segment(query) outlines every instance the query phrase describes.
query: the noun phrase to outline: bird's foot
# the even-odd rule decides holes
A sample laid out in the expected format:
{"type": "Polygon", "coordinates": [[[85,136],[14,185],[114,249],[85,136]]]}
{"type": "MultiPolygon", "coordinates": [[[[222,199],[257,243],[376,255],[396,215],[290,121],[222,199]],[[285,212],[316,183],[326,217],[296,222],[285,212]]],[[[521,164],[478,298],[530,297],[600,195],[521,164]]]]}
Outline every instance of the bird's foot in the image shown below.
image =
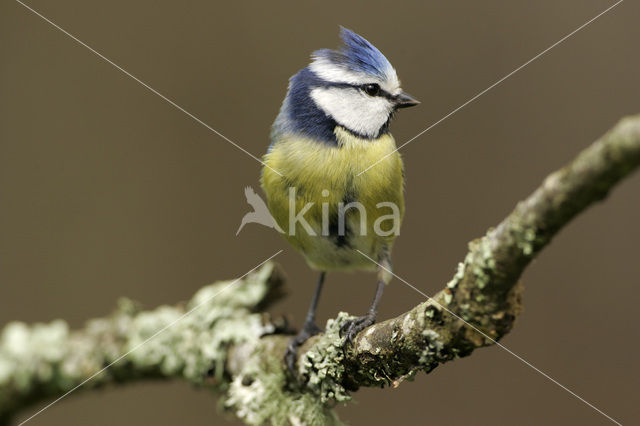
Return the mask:
{"type": "Polygon", "coordinates": [[[375,313],[371,312],[363,316],[352,319],[345,322],[342,326],[340,330],[340,336],[345,338],[344,347],[345,349],[354,342],[353,341],[359,332],[371,325],[375,323],[376,317],[375,313]]]}
{"type": "Polygon", "coordinates": [[[296,336],[291,339],[285,352],[284,360],[287,368],[293,377],[296,377],[296,365],[298,348],[307,340],[311,337],[320,333],[324,330],[318,327],[314,321],[306,321],[301,331],[296,336]]]}

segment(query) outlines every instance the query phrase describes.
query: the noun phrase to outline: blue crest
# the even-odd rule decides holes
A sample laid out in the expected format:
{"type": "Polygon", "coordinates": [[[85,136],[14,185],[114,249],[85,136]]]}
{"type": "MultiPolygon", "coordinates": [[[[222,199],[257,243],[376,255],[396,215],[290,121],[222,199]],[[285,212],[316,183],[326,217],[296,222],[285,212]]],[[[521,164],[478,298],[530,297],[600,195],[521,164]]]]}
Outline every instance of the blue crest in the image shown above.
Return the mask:
{"type": "MultiPolygon", "coordinates": [[[[383,54],[363,37],[341,26],[340,34],[343,44],[338,50],[324,49],[315,51],[312,55],[313,62],[290,78],[288,91],[278,116],[273,125],[271,135],[272,145],[284,134],[296,133],[335,146],[338,142],[334,131],[338,124],[331,115],[319,108],[311,96],[311,91],[317,88],[341,87],[358,84],[358,78],[371,76],[382,81],[397,81],[395,70],[383,54]],[[345,82],[343,76],[338,74],[335,80],[331,78],[335,69],[349,71],[345,82]],[[347,81],[355,77],[356,83],[347,81]],[[324,74],[318,71],[328,71],[324,74]],[[318,69],[314,70],[314,64],[318,69]]],[[[386,123],[380,127],[378,135],[388,132],[388,127],[392,114],[390,114],[386,123]]],[[[364,138],[369,137],[342,126],[357,136],[364,138]]]]}
{"type": "Polygon", "coordinates": [[[343,44],[339,50],[323,49],[313,52],[312,57],[315,59],[326,60],[336,65],[355,72],[365,73],[384,79],[393,68],[385,56],[374,46],[364,38],[352,31],[344,27],[340,27],[340,34],[343,44]]]}

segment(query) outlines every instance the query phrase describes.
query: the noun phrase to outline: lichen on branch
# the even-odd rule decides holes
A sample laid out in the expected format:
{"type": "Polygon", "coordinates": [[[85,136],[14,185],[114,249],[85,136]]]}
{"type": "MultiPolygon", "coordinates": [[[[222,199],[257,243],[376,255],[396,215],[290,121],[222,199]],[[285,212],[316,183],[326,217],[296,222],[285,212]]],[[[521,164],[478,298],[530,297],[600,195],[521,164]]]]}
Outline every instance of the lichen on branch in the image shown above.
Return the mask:
{"type": "Polygon", "coordinates": [[[90,320],[82,330],[70,331],[66,322],[59,320],[46,324],[29,325],[19,322],[8,323],[0,335],[0,419],[6,419],[17,410],[40,399],[62,395],[80,385],[85,389],[112,383],[124,383],[147,378],[179,378],[197,385],[212,385],[222,390],[226,387],[225,367],[229,347],[245,341],[258,340],[261,336],[276,331],[276,325],[256,309],[264,302],[280,295],[283,282],[274,265],[269,263],[240,280],[218,282],[200,289],[188,303],[174,306],[162,306],[150,311],[144,311],[129,299],[122,299],[115,311],[107,317],[90,320]]]}
{"type": "Polygon", "coordinates": [[[438,293],[402,315],[374,325],[362,331],[348,348],[338,330],[350,315],[343,313],[328,321],[325,332],[308,340],[299,351],[297,378],[290,377],[283,362],[283,355],[291,332],[283,322],[260,312],[283,294],[283,278],[271,262],[240,280],[221,282],[204,287],[187,303],[146,311],[124,298],[113,315],[89,321],[83,329],[71,331],[63,320],[31,325],[18,322],[8,324],[0,334],[0,422],[7,422],[16,412],[40,400],[59,396],[77,388],[84,389],[115,383],[121,384],[148,378],[181,379],[200,386],[213,388],[222,394],[222,406],[249,424],[300,424],[319,425],[340,423],[331,408],[336,402],[349,401],[350,393],[362,386],[395,386],[420,371],[429,372],[444,362],[469,355],[477,348],[495,343],[511,330],[521,307],[521,288],[519,280],[525,268],[563,226],[592,204],[603,199],[616,184],[640,165],[640,115],[624,119],[567,165],[546,178],[541,186],[517,206],[500,224],[469,244],[469,251],[452,278],[438,293]]]}

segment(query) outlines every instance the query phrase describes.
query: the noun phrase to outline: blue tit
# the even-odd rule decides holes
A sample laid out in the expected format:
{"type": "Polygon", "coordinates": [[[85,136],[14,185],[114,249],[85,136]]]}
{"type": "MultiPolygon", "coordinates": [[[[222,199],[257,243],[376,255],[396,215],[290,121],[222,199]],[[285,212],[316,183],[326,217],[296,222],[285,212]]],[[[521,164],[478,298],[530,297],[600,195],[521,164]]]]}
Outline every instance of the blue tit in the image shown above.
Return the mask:
{"type": "Polygon", "coordinates": [[[321,272],[303,328],[290,342],[285,358],[288,367],[293,371],[297,349],[305,340],[321,331],[315,322],[315,311],[327,271],[378,270],[377,286],[373,302],[367,314],[346,323],[342,330],[347,345],[363,329],[375,322],[377,307],[384,288],[391,278],[391,250],[404,213],[403,165],[394,140],[389,131],[390,120],[398,109],[418,105],[418,101],[403,91],[395,70],[385,56],[362,36],[341,27],[342,46],[337,50],[324,49],[313,52],[309,65],[290,78],[287,94],[272,128],[270,146],[264,158],[261,182],[270,212],[290,244],[301,253],[311,268],[321,272]],[[375,163],[374,167],[361,173],[375,163]]]}

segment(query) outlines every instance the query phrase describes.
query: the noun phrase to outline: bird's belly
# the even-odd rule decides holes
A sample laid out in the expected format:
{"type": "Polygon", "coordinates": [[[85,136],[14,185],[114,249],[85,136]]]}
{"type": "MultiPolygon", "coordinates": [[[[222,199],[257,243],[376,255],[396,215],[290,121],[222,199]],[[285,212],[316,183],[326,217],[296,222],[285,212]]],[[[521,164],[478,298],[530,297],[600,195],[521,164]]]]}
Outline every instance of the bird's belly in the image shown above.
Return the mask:
{"type": "Polygon", "coordinates": [[[328,270],[375,270],[376,266],[369,258],[377,260],[378,255],[387,244],[385,240],[378,238],[375,234],[357,235],[352,232],[353,227],[348,226],[349,231],[346,236],[327,235],[305,236],[298,235],[293,241],[289,238],[292,245],[297,246],[309,265],[314,269],[327,271],[328,270]]]}
{"type": "Polygon", "coordinates": [[[368,257],[377,261],[382,251],[390,251],[393,241],[397,235],[404,210],[402,164],[390,134],[375,140],[361,143],[352,141],[347,145],[335,147],[320,144],[315,141],[293,139],[276,142],[265,158],[266,166],[263,170],[262,185],[267,197],[270,212],[278,224],[284,231],[284,236],[305,258],[312,268],[322,270],[373,270],[376,266],[368,257]],[[381,162],[362,175],[357,174],[382,158],[381,162]]]}

